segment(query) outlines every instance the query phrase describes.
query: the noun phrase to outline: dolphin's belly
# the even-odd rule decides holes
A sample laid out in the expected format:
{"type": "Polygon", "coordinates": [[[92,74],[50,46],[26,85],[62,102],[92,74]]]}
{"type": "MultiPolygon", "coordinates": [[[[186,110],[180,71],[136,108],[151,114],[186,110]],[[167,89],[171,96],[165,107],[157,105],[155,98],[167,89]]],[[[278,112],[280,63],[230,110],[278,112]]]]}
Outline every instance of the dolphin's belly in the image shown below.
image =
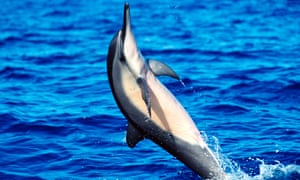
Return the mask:
{"type": "MultiPolygon", "coordinates": [[[[173,95],[155,76],[152,72],[148,71],[145,78],[149,89],[151,105],[151,121],[163,130],[170,133],[175,136],[191,144],[198,145],[202,147],[206,147],[207,146],[200,134],[193,121],[182,105],[181,105],[173,95]]],[[[123,66],[120,62],[115,62],[118,63],[114,65],[113,75],[114,79],[115,77],[114,84],[115,91],[119,92],[114,94],[119,97],[116,98],[122,103],[122,107],[129,117],[138,124],[147,119],[149,119],[149,116],[145,102],[142,97],[142,91],[136,80],[136,77],[131,73],[129,69],[123,66]],[[135,118],[139,117],[139,119],[135,118]]]]}
{"type": "Polygon", "coordinates": [[[150,99],[151,103],[152,113],[153,114],[151,118],[159,127],[188,142],[195,145],[199,144],[202,147],[206,146],[206,144],[203,140],[200,134],[193,121],[182,105],[181,105],[169,90],[150,72],[147,75],[147,82],[150,89],[150,99]]]}

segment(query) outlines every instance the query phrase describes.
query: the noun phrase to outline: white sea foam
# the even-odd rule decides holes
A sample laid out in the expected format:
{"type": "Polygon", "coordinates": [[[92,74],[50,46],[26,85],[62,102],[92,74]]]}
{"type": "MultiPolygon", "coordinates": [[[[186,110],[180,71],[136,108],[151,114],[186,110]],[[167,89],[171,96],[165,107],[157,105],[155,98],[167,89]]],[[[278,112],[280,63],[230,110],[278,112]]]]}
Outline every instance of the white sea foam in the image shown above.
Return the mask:
{"type": "Polygon", "coordinates": [[[233,160],[232,160],[222,153],[222,149],[221,149],[217,138],[213,137],[209,138],[202,132],[203,135],[207,142],[209,142],[209,143],[222,167],[225,171],[229,180],[300,180],[300,166],[295,164],[291,164],[285,165],[280,162],[281,161],[275,160],[274,159],[275,164],[268,164],[264,162],[264,160],[257,158],[253,158],[249,157],[249,161],[255,161],[259,163],[259,171],[256,175],[252,176],[243,171],[238,163],[233,160]]]}

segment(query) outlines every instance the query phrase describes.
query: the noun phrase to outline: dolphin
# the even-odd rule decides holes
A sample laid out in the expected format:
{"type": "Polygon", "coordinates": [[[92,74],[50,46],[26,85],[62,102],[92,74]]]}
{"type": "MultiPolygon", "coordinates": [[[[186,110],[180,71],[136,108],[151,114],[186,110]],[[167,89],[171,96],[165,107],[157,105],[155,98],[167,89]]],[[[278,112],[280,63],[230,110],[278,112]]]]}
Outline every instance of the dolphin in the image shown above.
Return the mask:
{"type": "Polygon", "coordinates": [[[171,154],[190,168],[204,179],[226,179],[225,174],[214,155],[205,142],[190,116],[184,108],[173,95],[159,80],[156,76],[165,75],[180,80],[179,76],[168,65],[156,60],[146,60],[141,53],[138,47],[131,29],[130,9],[128,3],[125,3],[124,8],[123,26],[115,35],[111,41],[108,51],[107,60],[107,70],[109,82],[114,98],[119,108],[128,121],[126,139],[128,146],[132,148],[139,142],[146,138],[150,139],[171,154]]]}

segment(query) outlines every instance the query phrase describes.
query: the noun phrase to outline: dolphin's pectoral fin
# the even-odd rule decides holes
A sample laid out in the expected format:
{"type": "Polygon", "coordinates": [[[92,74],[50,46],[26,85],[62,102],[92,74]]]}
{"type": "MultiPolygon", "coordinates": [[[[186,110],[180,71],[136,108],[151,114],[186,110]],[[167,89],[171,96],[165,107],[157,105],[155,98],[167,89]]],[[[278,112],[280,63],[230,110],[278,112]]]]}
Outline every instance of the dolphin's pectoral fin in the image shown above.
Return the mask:
{"type": "Polygon", "coordinates": [[[127,133],[126,137],[126,141],[129,147],[133,148],[138,142],[144,139],[144,136],[142,132],[138,129],[130,122],[128,121],[127,133]]]}
{"type": "Polygon", "coordinates": [[[149,61],[148,59],[148,63],[151,70],[154,74],[158,76],[162,75],[169,76],[178,80],[180,80],[180,79],[176,72],[171,68],[167,65],[159,61],[150,59],[149,61]]]}
{"type": "Polygon", "coordinates": [[[151,119],[151,103],[150,99],[149,90],[148,86],[145,80],[145,79],[140,77],[140,78],[137,79],[137,83],[138,83],[141,89],[142,93],[142,97],[147,107],[148,114],[151,119]]]}

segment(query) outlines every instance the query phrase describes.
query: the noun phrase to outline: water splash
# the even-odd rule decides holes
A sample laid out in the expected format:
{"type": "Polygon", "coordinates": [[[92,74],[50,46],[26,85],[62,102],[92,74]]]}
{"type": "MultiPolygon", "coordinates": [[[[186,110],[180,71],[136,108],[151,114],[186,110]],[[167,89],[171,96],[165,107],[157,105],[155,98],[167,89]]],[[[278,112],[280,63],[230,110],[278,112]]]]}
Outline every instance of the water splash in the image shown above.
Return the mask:
{"type": "Polygon", "coordinates": [[[179,79],[179,81],[183,87],[187,87],[186,86],[182,79],[179,79]]]}
{"type": "Polygon", "coordinates": [[[257,159],[262,163],[259,166],[259,174],[253,177],[252,179],[255,180],[293,180],[300,179],[300,166],[295,164],[285,165],[281,163],[279,162],[281,161],[277,161],[276,160],[277,164],[267,164],[262,160],[257,159]]]}
{"type": "Polygon", "coordinates": [[[263,160],[258,158],[252,159],[254,158],[249,158],[249,160],[259,162],[259,173],[256,175],[252,176],[243,171],[238,163],[231,159],[226,156],[227,155],[222,154],[222,150],[219,143],[218,139],[215,137],[209,137],[203,132],[201,132],[201,133],[206,141],[212,149],[217,159],[225,171],[227,175],[228,180],[284,180],[300,180],[300,166],[295,164],[291,164],[285,165],[280,162],[281,161],[275,160],[274,159],[275,164],[268,164],[263,160]]]}

